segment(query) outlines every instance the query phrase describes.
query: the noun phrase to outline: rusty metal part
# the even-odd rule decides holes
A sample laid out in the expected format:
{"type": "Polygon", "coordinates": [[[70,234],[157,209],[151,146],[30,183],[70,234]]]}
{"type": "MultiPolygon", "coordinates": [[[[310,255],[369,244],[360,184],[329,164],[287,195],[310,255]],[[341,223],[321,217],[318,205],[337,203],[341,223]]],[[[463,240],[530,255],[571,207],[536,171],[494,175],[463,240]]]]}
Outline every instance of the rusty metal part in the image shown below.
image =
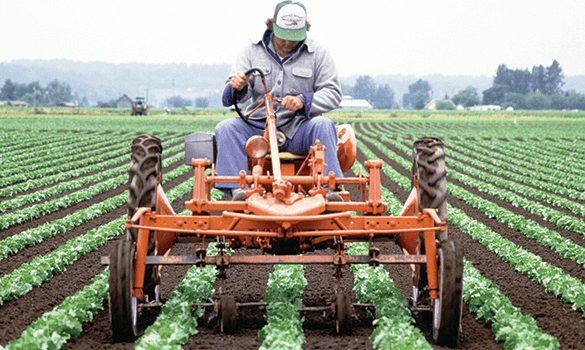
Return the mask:
{"type": "MultiPolygon", "coordinates": [[[[215,265],[220,264],[221,266],[238,265],[263,265],[286,264],[306,264],[333,265],[337,263],[352,264],[360,264],[369,265],[372,258],[368,255],[344,255],[341,261],[334,255],[325,256],[287,255],[257,255],[255,256],[229,256],[225,257],[207,256],[203,259],[207,265],[215,265]]],[[[199,259],[195,256],[147,256],[145,260],[145,265],[194,265],[199,259]]],[[[426,255],[407,255],[396,254],[394,255],[379,255],[377,258],[381,264],[427,264],[428,260],[426,255]]],[[[103,265],[109,265],[109,257],[105,256],[100,259],[103,265]]]]}

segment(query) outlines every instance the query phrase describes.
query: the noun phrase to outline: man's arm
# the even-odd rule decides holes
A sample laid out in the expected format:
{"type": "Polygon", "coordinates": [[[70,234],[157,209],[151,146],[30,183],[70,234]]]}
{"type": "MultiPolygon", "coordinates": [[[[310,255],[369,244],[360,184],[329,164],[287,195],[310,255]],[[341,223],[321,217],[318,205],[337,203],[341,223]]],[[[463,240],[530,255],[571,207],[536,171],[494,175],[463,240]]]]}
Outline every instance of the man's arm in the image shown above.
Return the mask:
{"type": "Polygon", "coordinates": [[[328,51],[324,47],[320,47],[319,50],[315,50],[316,58],[315,85],[314,92],[303,94],[306,100],[305,107],[305,113],[309,118],[336,109],[339,105],[342,99],[342,94],[341,87],[336,67],[332,57],[328,51]]]}

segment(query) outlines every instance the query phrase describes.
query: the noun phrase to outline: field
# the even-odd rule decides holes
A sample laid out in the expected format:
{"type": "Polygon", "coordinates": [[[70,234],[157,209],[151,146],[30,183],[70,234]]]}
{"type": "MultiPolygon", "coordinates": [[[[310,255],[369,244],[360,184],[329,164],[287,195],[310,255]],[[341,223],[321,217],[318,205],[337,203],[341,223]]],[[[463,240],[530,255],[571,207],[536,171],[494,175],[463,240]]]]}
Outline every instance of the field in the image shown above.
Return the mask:
{"type": "MultiPolygon", "coordinates": [[[[309,349],[428,348],[443,349],[433,344],[427,315],[412,313],[404,306],[412,293],[410,267],[402,265],[346,270],[341,288],[351,292],[352,302],[373,302],[380,307],[374,317],[359,312],[352,335],[335,336],[331,319],[318,314],[299,314],[299,305],[314,306],[329,304],[337,286],[332,266],[230,267],[225,290],[239,302],[267,301],[269,317],[260,309],[242,310],[238,317],[239,331],[232,335],[223,334],[190,304],[211,298],[221,285],[213,270],[176,266],[163,268],[162,298],[166,306],[145,311],[139,325],[140,337],[136,343],[112,343],[108,318],[107,269],[100,265],[100,257],[108,255],[115,241],[121,239],[126,210],[130,142],[139,134],[154,134],[163,141],[163,186],[176,213],[184,213],[184,202],[191,197],[193,181],[191,168],[184,166],[184,136],[195,131],[210,131],[223,116],[186,115],[134,117],[115,115],[58,115],[0,114],[0,349],[70,348],[75,349],[104,349],[161,348],[209,349],[298,348],[309,349]],[[290,298],[284,309],[278,307],[283,294],[290,298]]],[[[338,113],[331,115],[337,123],[352,123],[358,139],[358,160],[348,175],[354,175],[366,159],[382,159],[385,164],[382,171],[383,197],[389,204],[389,213],[395,216],[410,192],[411,144],[421,136],[438,136],[444,141],[448,174],[449,234],[464,245],[464,306],[460,349],[556,349],[585,349],[585,160],[585,120],[547,115],[450,115],[382,114],[354,116],[338,113]]],[[[191,254],[192,245],[177,245],[170,254],[191,254]]],[[[390,242],[378,245],[383,252],[398,252],[398,246],[390,242]]],[[[242,249],[231,254],[256,254],[242,249]]]]}

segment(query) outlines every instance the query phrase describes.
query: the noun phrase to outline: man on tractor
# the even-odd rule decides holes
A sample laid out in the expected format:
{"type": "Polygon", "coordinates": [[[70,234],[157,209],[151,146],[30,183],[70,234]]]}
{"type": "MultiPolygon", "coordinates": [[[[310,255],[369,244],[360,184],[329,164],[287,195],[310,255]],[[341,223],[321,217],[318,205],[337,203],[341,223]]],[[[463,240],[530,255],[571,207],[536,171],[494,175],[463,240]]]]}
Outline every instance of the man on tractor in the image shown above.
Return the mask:
{"type": "MultiPolygon", "coordinates": [[[[274,16],[266,21],[267,28],[261,40],[246,47],[236,60],[227,79],[222,101],[225,107],[251,100],[251,104],[247,108],[248,113],[262,102],[265,91],[259,75],[253,74],[246,76],[244,72],[258,66],[263,72],[269,92],[279,101],[274,106],[276,117],[276,125],[281,137],[280,150],[298,154],[306,154],[317,139],[325,148],[325,173],[333,172],[337,178],[343,177],[336,151],[338,136],[333,122],[328,118],[321,115],[338,107],[342,98],[340,83],[334,61],[326,48],[307,37],[306,33],[310,27],[306,17],[306,9],[300,2],[282,1],[275,7],[274,16]]],[[[219,176],[237,176],[241,170],[248,168],[245,147],[246,142],[252,135],[263,135],[266,115],[262,107],[252,113],[247,121],[240,118],[225,119],[216,126],[217,154],[216,171],[219,176]]],[[[227,194],[231,194],[234,200],[247,200],[246,190],[242,190],[233,184],[218,184],[226,187],[216,186],[227,194]]],[[[333,189],[329,189],[327,201],[342,201],[341,196],[333,189]]]]}

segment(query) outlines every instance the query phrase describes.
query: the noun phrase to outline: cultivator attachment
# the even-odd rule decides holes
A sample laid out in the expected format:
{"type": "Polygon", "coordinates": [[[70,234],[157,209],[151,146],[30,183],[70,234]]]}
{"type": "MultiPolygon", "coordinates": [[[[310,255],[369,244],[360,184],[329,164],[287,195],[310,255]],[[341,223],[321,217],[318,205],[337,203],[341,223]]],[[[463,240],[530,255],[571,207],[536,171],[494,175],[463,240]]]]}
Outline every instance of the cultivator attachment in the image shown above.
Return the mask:
{"type": "MultiPolygon", "coordinates": [[[[323,264],[333,266],[340,291],[343,267],[354,264],[380,265],[407,264],[413,268],[413,307],[433,313],[433,334],[436,341],[443,344],[456,344],[460,326],[462,273],[462,254],[458,244],[448,238],[446,222],[444,153],[439,139],[427,138],[416,141],[414,150],[412,191],[398,216],[387,216],[387,204],[382,201],[380,175],[382,160],[369,160],[364,163],[367,175],[360,170],[354,177],[337,178],[333,173],[325,174],[324,148],[317,140],[305,157],[278,153],[278,149],[272,146],[276,131],[273,112],[268,107],[265,137],[252,139],[247,147],[250,169],[240,171],[239,176],[218,176],[215,171],[213,147],[199,147],[205,151],[202,157],[187,159],[194,171],[193,198],[184,204],[193,214],[189,216],[179,216],[175,214],[160,184],[160,140],[147,136],[134,143],[131,170],[130,183],[129,217],[126,224],[126,238],[103,264],[110,264],[110,307],[114,340],[128,340],[134,337],[140,308],[157,299],[157,287],[160,283],[159,272],[164,265],[185,264],[198,266],[215,265],[222,282],[221,292],[225,291],[226,269],[232,265],[282,264],[323,264]],[[210,190],[218,184],[237,184],[248,193],[246,201],[212,200],[210,190]],[[353,195],[362,199],[349,201],[349,192],[342,193],[343,202],[327,201],[327,189],[342,187],[358,188],[359,193],[353,195]],[[174,245],[188,242],[202,243],[191,255],[177,256],[168,254],[174,245]],[[404,254],[386,254],[374,245],[381,239],[392,240],[400,246],[404,254]],[[348,242],[368,242],[368,255],[351,255],[346,252],[348,242]],[[258,249],[258,254],[250,256],[227,255],[226,248],[237,248],[258,249]],[[207,256],[206,245],[217,241],[219,249],[217,256],[207,256]],[[304,253],[328,248],[330,255],[313,255],[304,253]]],[[[351,333],[352,306],[347,294],[337,293],[332,308],[338,333],[351,333]]],[[[350,126],[338,128],[339,141],[338,156],[346,171],[355,161],[355,137],[350,126]]],[[[221,295],[217,303],[222,331],[232,332],[236,330],[237,307],[234,296],[221,295]]],[[[205,139],[206,135],[198,135],[196,139],[205,139]]],[[[187,150],[189,156],[198,152],[187,150]]],[[[267,93],[266,102],[273,98],[267,93]]]]}

